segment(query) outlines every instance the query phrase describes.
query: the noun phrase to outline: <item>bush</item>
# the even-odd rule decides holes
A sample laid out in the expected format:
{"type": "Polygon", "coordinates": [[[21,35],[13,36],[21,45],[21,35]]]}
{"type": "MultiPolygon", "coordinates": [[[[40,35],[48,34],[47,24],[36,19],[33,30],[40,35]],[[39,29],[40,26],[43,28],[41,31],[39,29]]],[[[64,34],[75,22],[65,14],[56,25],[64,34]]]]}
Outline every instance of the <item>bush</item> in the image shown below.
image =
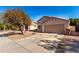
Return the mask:
{"type": "Polygon", "coordinates": [[[6,29],[6,24],[2,23],[0,23],[0,30],[2,30],[6,29]]]}
{"type": "Polygon", "coordinates": [[[0,22],[0,30],[10,30],[8,29],[15,30],[19,30],[19,28],[17,24],[15,24],[15,23],[10,26],[9,25],[4,23],[5,22],[0,22]]]}
{"type": "Polygon", "coordinates": [[[11,27],[12,30],[19,30],[19,27],[15,24],[14,23],[11,27]]]}

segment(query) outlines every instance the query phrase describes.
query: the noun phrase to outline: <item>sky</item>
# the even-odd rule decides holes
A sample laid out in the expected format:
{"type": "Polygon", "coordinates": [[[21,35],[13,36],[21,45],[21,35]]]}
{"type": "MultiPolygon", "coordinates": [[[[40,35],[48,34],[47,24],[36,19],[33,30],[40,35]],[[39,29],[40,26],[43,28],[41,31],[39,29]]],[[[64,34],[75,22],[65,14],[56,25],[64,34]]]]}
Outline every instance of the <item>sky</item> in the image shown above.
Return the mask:
{"type": "Polygon", "coordinates": [[[30,17],[32,21],[37,21],[38,20],[43,16],[52,16],[61,18],[65,19],[74,18],[79,18],[79,6],[0,6],[0,13],[4,13],[6,10],[11,9],[19,8],[23,11],[26,13],[24,14],[26,14],[30,17]]]}

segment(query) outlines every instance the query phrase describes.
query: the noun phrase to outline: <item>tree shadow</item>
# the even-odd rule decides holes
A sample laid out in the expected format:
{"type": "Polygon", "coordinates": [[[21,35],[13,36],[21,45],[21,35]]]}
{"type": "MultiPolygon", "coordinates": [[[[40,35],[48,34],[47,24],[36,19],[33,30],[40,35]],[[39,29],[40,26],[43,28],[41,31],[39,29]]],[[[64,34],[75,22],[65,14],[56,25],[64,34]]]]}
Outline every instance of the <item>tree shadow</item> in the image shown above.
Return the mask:
{"type": "Polygon", "coordinates": [[[0,37],[7,37],[13,35],[19,35],[17,34],[22,35],[22,33],[10,32],[1,34],[0,33],[0,37]]]}
{"type": "Polygon", "coordinates": [[[54,49],[55,53],[79,53],[79,40],[71,39],[63,38],[65,39],[63,39],[59,41],[47,40],[41,40],[39,41],[43,43],[42,45],[40,42],[39,46],[46,48],[45,49],[53,51],[54,49]]]}

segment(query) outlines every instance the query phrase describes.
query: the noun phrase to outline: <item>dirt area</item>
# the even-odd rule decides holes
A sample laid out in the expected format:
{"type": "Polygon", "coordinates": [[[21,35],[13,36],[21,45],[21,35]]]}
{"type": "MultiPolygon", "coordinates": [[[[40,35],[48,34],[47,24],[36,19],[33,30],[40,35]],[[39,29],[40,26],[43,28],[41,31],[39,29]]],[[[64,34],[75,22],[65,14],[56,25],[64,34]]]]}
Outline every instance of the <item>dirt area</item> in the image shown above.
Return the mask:
{"type": "MultiPolygon", "coordinates": [[[[28,31],[27,31],[23,34],[17,34],[8,36],[9,39],[16,40],[28,37],[36,34],[36,33],[28,31]]],[[[17,33],[19,33],[18,31],[17,33]]]]}
{"type": "Polygon", "coordinates": [[[27,31],[23,34],[22,35],[20,31],[13,31],[9,30],[11,31],[1,31],[0,36],[1,37],[8,37],[9,39],[16,40],[20,39],[31,36],[35,34],[36,34],[36,33],[29,31],[27,31]]]}

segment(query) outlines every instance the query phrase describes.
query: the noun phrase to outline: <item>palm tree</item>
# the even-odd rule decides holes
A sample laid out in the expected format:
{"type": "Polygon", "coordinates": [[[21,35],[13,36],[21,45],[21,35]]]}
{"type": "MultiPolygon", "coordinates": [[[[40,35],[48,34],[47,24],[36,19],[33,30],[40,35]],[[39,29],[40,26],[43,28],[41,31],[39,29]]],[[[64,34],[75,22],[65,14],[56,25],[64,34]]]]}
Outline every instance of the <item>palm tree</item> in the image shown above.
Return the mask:
{"type": "Polygon", "coordinates": [[[3,17],[5,20],[4,21],[5,23],[10,25],[9,28],[10,28],[12,24],[16,23],[14,24],[18,25],[19,28],[23,35],[24,31],[23,29],[26,29],[24,28],[31,25],[31,21],[29,17],[27,17],[29,16],[25,14],[22,10],[18,9],[10,9],[12,10],[7,10],[5,13],[3,17]]]}

